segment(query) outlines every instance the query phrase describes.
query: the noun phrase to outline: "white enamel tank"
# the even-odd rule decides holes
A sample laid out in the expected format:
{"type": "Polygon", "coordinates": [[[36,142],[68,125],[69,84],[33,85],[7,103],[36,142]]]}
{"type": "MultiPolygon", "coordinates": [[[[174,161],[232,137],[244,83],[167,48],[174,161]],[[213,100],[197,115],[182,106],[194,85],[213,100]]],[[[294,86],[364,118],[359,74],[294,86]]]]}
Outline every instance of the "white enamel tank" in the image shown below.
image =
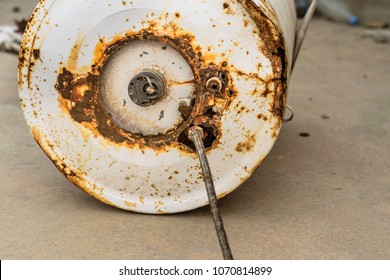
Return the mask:
{"type": "Polygon", "coordinates": [[[209,204],[196,152],[187,134],[188,129],[196,124],[205,130],[204,142],[214,178],[218,198],[224,197],[246,181],[260,165],[273,147],[282,125],[286,106],[287,90],[293,61],[297,20],[293,1],[267,0],[246,1],[220,0],[150,0],[118,1],[106,0],[94,1],[46,0],[40,2],[29,21],[20,54],[19,83],[21,101],[28,125],[37,142],[62,173],[72,182],[102,202],[127,210],[144,213],[173,213],[191,210],[209,204]]]}

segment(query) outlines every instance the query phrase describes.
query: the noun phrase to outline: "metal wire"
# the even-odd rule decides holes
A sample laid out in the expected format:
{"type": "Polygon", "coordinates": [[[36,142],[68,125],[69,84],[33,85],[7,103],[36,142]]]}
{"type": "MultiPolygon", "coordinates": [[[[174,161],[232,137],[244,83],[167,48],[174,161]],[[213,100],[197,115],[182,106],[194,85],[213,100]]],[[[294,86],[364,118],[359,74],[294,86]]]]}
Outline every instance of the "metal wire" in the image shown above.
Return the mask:
{"type": "Polygon", "coordinates": [[[310,21],[313,16],[317,6],[317,0],[313,0],[301,24],[296,33],[295,43],[293,56],[292,65],[292,70],[293,70],[302,46],[303,42],[304,39],[307,32],[310,21]]]}
{"type": "Polygon", "coordinates": [[[211,171],[210,167],[203,142],[203,129],[197,126],[193,126],[195,127],[190,128],[188,132],[189,139],[193,142],[196,148],[199,158],[202,170],[207,191],[209,199],[211,211],[213,218],[219,241],[222,250],[223,256],[225,260],[233,260],[233,258],[229,244],[226,232],[224,228],[223,222],[220,211],[218,207],[218,202],[215,189],[211,171]]]}

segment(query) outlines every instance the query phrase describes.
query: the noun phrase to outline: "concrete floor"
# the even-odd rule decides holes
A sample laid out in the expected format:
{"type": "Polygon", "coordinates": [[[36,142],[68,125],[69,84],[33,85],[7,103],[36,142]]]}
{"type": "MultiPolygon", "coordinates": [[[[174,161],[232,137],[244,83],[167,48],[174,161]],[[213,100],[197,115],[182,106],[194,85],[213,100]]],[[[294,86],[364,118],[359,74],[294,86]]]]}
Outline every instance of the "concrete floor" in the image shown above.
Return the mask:
{"type": "MultiPolygon", "coordinates": [[[[312,25],[291,82],[289,104],[294,107],[296,114],[294,122],[285,126],[272,153],[252,178],[232,194],[221,201],[221,207],[234,255],[238,259],[390,259],[390,45],[378,44],[369,39],[360,38],[364,29],[339,25],[316,19],[312,25]],[[311,134],[308,138],[299,137],[302,132],[311,134]]],[[[172,216],[151,216],[129,213],[109,207],[88,196],[65,179],[37,146],[25,125],[17,92],[16,69],[17,59],[14,55],[0,53],[0,259],[221,259],[221,254],[208,208],[172,216]]],[[[31,1],[23,1],[21,15],[9,13],[13,1],[0,1],[0,25],[14,17],[28,14],[35,3],[31,1]]]]}

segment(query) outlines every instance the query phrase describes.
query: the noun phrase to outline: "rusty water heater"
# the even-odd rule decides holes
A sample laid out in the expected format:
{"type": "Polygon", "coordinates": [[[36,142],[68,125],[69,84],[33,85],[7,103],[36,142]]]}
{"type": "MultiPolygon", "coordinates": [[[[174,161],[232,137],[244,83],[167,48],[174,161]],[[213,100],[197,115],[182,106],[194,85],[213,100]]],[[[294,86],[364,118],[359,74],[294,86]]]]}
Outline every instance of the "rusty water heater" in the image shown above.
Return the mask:
{"type": "Polygon", "coordinates": [[[21,101],[28,125],[35,139],[46,154],[69,180],[94,197],[110,205],[127,210],[144,213],[173,213],[191,210],[209,204],[194,145],[188,136],[189,127],[200,126],[204,132],[203,140],[213,175],[218,198],[224,197],[246,181],[260,165],[273,147],[283,123],[290,75],[295,56],[297,23],[294,0],[143,0],[125,1],[101,0],[97,1],[41,0],[32,15],[25,34],[20,54],[19,69],[19,85],[21,101]]]}

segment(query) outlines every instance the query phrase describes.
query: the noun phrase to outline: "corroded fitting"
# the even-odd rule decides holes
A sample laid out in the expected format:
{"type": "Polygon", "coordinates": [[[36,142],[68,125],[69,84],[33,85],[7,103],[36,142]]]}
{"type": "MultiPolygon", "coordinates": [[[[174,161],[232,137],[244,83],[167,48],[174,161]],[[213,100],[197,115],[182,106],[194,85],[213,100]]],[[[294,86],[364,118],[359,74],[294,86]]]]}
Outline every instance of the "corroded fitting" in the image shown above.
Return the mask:
{"type": "Polygon", "coordinates": [[[129,95],[132,101],[137,105],[143,107],[148,107],[155,104],[161,98],[166,94],[167,90],[165,80],[163,76],[159,72],[151,70],[147,70],[142,72],[138,74],[130,81],[128,89],[129,95]]]}
{"type": "Polygon", "coordinates": [[[206,89],[211,92],[216,93],[222,92],[223,84],[220,78],[218,77],[213,77],[208,80],[206,84],[206,89]]]}
{"type": "Polygon", "coordinates": [[[203,139],[204,137],[204,133],[202,128],[198,126],[194,126],[188,129],[188,136],[190,140],[194,142],[195,141],[194,134],[195,134],[199,135],[200,139],[203,139]]]}

